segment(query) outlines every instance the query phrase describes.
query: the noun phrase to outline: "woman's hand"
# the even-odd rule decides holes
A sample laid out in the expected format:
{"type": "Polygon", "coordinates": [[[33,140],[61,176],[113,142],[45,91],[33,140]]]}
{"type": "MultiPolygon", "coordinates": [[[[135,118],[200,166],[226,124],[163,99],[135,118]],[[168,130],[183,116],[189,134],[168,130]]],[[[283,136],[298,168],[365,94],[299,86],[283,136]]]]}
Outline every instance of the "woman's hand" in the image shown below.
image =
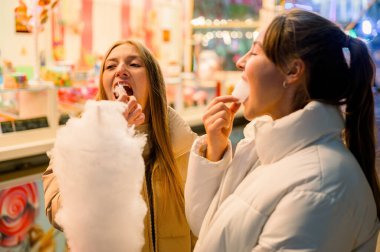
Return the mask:
{"type": "Polygon", "coordinates": [[[228,145],[228,139],[232,129],[234,116],[241,104],[238,101],[238,99],[232,96],[221,96],[214,98],[208,106],[202,118],[207,135],[207,147],[206,158],[212,161],[219,161],[222,157],[228,145]],[[226,103],[233,103],[229,106],[227,106],[226,103]]]}
{"type": "Polygon", "coordinates": [[[126,94],[122,94],[117,100],[121,102],[127,103],[127,107],[123,115],[127,121],[129,125],[138,125],[143,124],[145,120],[145,116],[142,110],[142,108],[140,104],[139,104],[134,96],[129,96],[126,94]]]}

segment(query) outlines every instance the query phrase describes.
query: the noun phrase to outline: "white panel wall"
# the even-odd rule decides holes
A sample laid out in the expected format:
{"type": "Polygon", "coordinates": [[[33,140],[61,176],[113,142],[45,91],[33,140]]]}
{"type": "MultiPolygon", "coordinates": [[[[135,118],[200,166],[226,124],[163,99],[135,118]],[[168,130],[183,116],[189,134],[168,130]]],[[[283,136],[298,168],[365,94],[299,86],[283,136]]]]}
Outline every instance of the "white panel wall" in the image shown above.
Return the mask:
{"type": "Polygon", "coordinates": [[[94,0],[93,3],[93,52],[99,54],[103,55],[107,50],[113,42],[121,39],[121,0],[94,0]]]}
{"type": "Polygon", "coordinates": [[[66,61],[70,62],[75,64],[79,59],[81,51],[81,34],[79,31],[81,26],[83,26],[83,22],[81,18],[82,6],[82,1],[78,0],[61,0],[61,11],[63,20],[67,23],[67,26],[65,27],[64,36],[65,53],[66,61]]]}
{"type": "Polygon", "coordinates": [[[183,60],[183,53],[184,51],[183,42],[184,44],[183,37],[182,38],[184,25],[183,20],[182,5],[182,1],[175,2],[171,1],[158,1],[156,5],[159,24],[158,27],[159,32],[158,37],[159,37],[160,57],[160,62],[165,65],[170,63],[174,63],[181,64],[183,60]],[[163,40],[163,30],[170,30],[170,42],[164,42],[163,40]]]}
{"type": "MultiPolygon", "coordinates": [[[[19,65],[23,66],[28,65],[35,65],[35,58],[34,39],[33,34],[29,33],[15,33],[15,26],[14,9],[18,6],[18,1],[14,0],[0,0],[0,49],[1,51],[0,60],[6,59],[12,61],[16,66],[19,65]]],[[[39,36],[39,46],[40,52],[43,50],[48,60],[50,58],[51,52],[51,26],[49,21],[45,25],[45,29],[39,36]]]]}

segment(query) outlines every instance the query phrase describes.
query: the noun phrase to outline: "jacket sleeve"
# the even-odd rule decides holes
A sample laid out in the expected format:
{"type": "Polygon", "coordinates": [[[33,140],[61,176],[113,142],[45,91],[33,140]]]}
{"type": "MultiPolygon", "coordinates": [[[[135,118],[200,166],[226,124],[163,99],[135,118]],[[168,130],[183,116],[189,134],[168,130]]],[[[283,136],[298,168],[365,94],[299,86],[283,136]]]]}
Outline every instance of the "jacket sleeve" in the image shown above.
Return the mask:
{"type": "MultiPolygon", "coordinates": [[[[352,251],[354,245],[348,242],[343,244],[335,241],[347,240],[349,236],[346,232],[351,232],[350,227],[346,225],[348,219],[353,218],[352,210],[346,207],[339,206],[335,199],[323,193],[297,190],[289,193],[282,198],[268,218],[258,239],[258,242],[251,252],[266,251],[284,251],[311,252],[324,251],[328,252],[339,251],[352,251]]],[[[354,237],[350,242],[354,243],[354,237]]],[[[373,248],[375,248],[375,242],[373,242],[373,248]]]]}
{"type": "Polygon", "coordinates": [[[232,148],[230,142],[228,148],[228,149],[221,160],[217,162],[211,162],[204,157],[201,152],[206,148],[205,141],[205,136],[202,136],[195,141],[192,147],[189,160],[188,172],[185,187],[185,211],[191,229],[195,236],[199,236],[200,229],[209,207],[219,188],[224,172],[232,158],[232,148]]]}
{"type": "Polygon", "coordinates": [[[56,214],[61,205],[60,198],[60,193],[57,180],[56,179],[55,175],[52,168],[53,164],[53,160],[52,156],[48,154],[51,159],[48,167],[44,173],[43,172],[42,178],[44,190],[45,208],[46,215],[48,218],[50,223],[56,228],[62,232],[62,228],[54,221],[55,217],[56,214]]]}

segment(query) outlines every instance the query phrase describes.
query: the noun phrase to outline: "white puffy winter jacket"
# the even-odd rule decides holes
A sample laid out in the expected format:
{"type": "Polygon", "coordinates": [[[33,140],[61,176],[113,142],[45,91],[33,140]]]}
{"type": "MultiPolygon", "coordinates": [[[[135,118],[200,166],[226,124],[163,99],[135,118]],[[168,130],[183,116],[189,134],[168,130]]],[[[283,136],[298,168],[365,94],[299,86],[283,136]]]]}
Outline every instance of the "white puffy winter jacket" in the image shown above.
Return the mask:
{"type": "Polygon", "coordinates": [[[211,162],[200,155],[205,143],[204,135],[193,144],[189,164],[188,176],[185,190],[186,214],[193,232],[199,236],[195,251],[209,252],[272,251],[309,251],[336,252],[357,251],[366,252],[375,251],[376,241],[379,227],[373,195],[368,183],[357,161],[343,143],[341,137],[344,121],[338,108],[317,102],[311,102],[303,109],[275,121],[266,116],[258,118],[247,125],[244,131],[245,138],[239,142],[233,160],[230,146],[221,161],[211,162]]]}

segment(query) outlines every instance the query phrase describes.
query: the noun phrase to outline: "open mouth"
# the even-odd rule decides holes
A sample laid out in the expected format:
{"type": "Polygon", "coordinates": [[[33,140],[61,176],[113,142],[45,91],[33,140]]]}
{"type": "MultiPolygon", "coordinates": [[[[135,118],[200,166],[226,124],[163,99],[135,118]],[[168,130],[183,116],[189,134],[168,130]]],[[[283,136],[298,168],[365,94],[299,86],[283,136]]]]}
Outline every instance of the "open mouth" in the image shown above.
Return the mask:
{"type": "Polygon", "coordinates": [[[132,96],[133,94],[133,89],[126,83],[122,82],[118,82],[113,88],[113,93],[116,99],[117,99],[123,94],[127,94],[128,96],[132,96]]]}

